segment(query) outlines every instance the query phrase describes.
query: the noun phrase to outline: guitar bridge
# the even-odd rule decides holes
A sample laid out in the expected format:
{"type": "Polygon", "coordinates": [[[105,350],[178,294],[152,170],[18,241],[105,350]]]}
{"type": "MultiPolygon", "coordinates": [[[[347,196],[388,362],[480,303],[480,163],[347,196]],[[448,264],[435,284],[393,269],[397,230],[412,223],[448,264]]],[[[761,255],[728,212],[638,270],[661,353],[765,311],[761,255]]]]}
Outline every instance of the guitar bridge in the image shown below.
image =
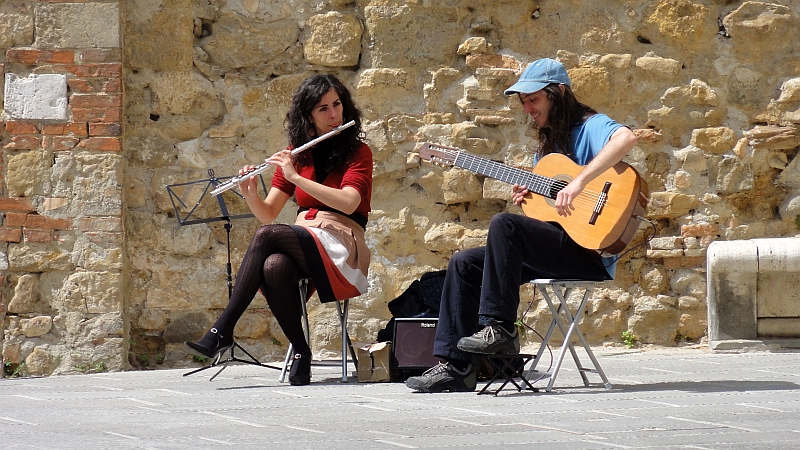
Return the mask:
{"type": "Polygon", "coordinates": [[[598,217],[602,212],[602,210],[607,201],[608,195],[608,191],[610,190],[611,184],[610,182],[605,182],[603,189],[596,202],[593,211],[592,215],[589,221],[589,225],[594,225],[598,217]]]}

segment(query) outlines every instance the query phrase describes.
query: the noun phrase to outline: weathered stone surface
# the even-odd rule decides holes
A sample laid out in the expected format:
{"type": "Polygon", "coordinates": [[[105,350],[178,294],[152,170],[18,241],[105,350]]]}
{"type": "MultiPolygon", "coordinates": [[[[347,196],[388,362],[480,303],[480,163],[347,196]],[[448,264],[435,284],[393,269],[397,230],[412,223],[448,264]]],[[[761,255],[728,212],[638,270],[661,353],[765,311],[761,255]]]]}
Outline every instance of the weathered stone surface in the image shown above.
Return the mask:
{"type": "Polygon", "coordinates": [[[768,61],[772,58],[784,55],[791,49],[795,42],[785,37],[793,35],[792,29],[797,20],[796,16],[788,7],[772,3],[748,1],[723,18],[723,22],[734,43],[734,48],[738,57],[751,61],[755,60],[768,61]]]}
{"type": "Polygon", "coordinates": [[[386,115],[402,113],[410,114],[423,112],[424,106],[422,91],[422,86],[414,75],[416,71],[400,68],[382,68],[378,69],[367,69],[360,73],[356,87],[359,97],[363,99],[358,105],[372,115],[386,115]]]}
{"type": "Polygon", "coordinates": [[[787,151],[792,150],[800,146],[800,133],[796,127],[790,127],[767,125],[765,126],[757,126],[744,132],[745,137],[749,140],[748,142],[753,148],[764,150],[778,150],[787,151]]]}
{"type": "Polygon", "coordinates": [[[193,60],[193,16],[186,13],[192,10],[192,0],[165,0],[167,7],[162,6],[162,2],[122,2],[122,32],[125,37],[125,44],[123,48],[123,57],[126,66],[134,70],[151,70],[155,72],[186,71],[191,69],[193,60]]]}
{"type": "Polygon", "coordinates": [[[688,195],[672,192],[655,192],[651,194],[647,209],[647,216],[654,218],[674,218],[687,213],[689,209],[697,205],[698,201],[696,197],[688,195]]]}
{"type": "Polygon", "coordinates": [[[11,118],[18,119],[66,121],[67,117],[67,79],[65,75],[59,74],[31,74],[27,76],[18,76],[13,73],[5,73],[4,100],[4,110],[11,118]]]}
{"type": "Polygon", "coordinates": [[[201,48],[211,56],[212,62],[228,69],[237,69],[265,64],[279,56],[297,41],[300,31],[295,20],[280,20],[264,22],[252,21],[233,13],[224,13],[213,24],[211,28],[211,35],[201,40],[201,48]]]}
{"type": "Polygon", "coordinates": [[[362,26],[357,17],[349,14],[344,14],[334,11],[313,16],[305,24],[310,30],[311,35],[306,41],[304,47],[305,58],[309,63],[329,66],[353,66],[358,63],[361,49],[362,26]]]}
{"type": "Polygon", "coordinates": [[[169,323],[164,329],[163,339],[168,343],[181,343],[188,340],[193,341],[198,340],[208,329],[211,325],[211,321],[207,314],[199,312],[190,312],[180,316],[172,318],[169,323]]]}
{"type": "Polygon", "coordinates": [[[46,375],[52,373],[55,366],[55,363],[50,352],[40,347],[36,347],[25,359],[25,375],[46,375]]]}
{"type": "Polygon", "coordinates": [[[33,33],[34,28],[33,23],[33,9],[29,6],[23,8],[0,5],[0,49],[6,49],[17,46],[23,47],[32,44],[34,36],[33,33]]]}
{"type": "Polygon", "coordinates": [[[41,336],[47,333],[51,330],[53,323],[52,318],[48,316],[40,316],[30,319],[21,319],[20,324],[21,332],[27,337],[36,337],[41,336]]]}
{"type": "Polygon", "coordinates": [[[11,270],[18,271],[37,272],[53,270],[71,270],[75,268],[71,261],[71,245],[62,246],[57,243],[33,243],[25,245],[10,245],[8,253],[9,267],[11,270]]]}
{"type": "Polygon", "coordinates": [[[85,271],[74,273],[65,278],[58,291],[53,294],[52,305],[56,310],[63,312],[75,311],[87,314],[97,314],[114,313],[121,314],[123,301],[121,273],[85,271]]]}
{"type": "Polygon", "coordinates": [[[703,44],[711,39],[717,31],[716,17],[710,8],[702,3],[685,0],[660,0],[649,5],[645,15],[645,23],[656,27],[660,34],[659,38],[673,45],[687,47],[694,47],[703,44]]]}
{"type": "Polygon", "coordinates": [[[733,130],[727,127],[712,127],[714,128],[695,129],[692,133],[692,138],[690,144],[703,150],[715,154],[722,154],[731,151],[736,143],[736,136],[733,130]]]}
{"type": "Polygon", "coordinates": [[[635,64],[638,68],[654,75],[671,79],[676,79],[680,73],[681,67],[681,63],[676,60],[668,58],[664,58],[653,55],[654,56],[644,56],[636,59],[635,64]]]}
{"type": "Polygon", "coordinates": [[[398,68],[413,67],[428,68],[454,65],[457,50],[460,43],[460,34],[457,30],[459,19],[456,8],[440,7],[414,7],[407,5],[403,6],[365,6],[364,11],[366,31],[373,43],[369,51],[365,53],[366,59],[365,63],[374,68],[398,68]],[[397,36],[405,35],[408,29],[414,29],[415,38],[397,39],[397,36]],[[422,41],[431,45],[419,45],[422,41]]]}
{"type": "Polygon", "coordinates": [[[662,295],[655,297],[642,297],[637,300],[634,315],[628,319],[628,329],[631,330],[641,343],[653,343],[657,342],[664,343],[673,342],[677,334],[677,319],[680,317],[677,309],[674,305],[670,305],[669,297],[662,295]]]}
{"type": "Polygon", "coordinates": [[[50,173],[53,163],[53,152],[49,150],[33,150],[13,153],[8,156],[8,174],[6,178],[7,186],[7,192],[11,196],[31,197],[37,195],[49,195],[51,190],[50,179],[50,173]]]}
{"type": "Polygon", "coordinates": [[[8,304],[7,309],[9,313],[20,313],[25,314],[37,311],[36,304],[39,298],[38,287],[38,276],[31,274],[23,274],[17,281],[12,299],[8,304]]]}
{"type": "Polygon", "coordinates": [[[79,3],[50,4],[37,5],[35,19],[36,29],[34,46],[38,48],[90,48],[94,47],[115,48],[120,47],[119,4],[115,2],[107,3],[79,3]]]}

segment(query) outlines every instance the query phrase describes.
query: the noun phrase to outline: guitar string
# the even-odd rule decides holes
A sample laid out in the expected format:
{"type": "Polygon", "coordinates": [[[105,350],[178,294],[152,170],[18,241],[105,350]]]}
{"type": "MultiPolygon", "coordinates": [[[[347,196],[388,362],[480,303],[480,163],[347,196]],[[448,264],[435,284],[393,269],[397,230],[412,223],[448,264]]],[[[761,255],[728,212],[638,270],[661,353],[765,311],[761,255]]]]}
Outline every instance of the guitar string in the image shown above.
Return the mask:
{"type": "MultiPolygon", "coordinates": [[[[529,188],[531,192],[539,194],[552,199],[550,195],[553,185],[562,184],[566,185],[566,181],[558,180],[533,173],[526,172],[522,173],[518,172],[520,169],[509,168],[503,164],[488,160],[483,159],[476,157],[472,157],[474,161],[461,166],[485,175],[505,181],[511,180],[514,184],[523,185],[529,188]]],[[[591,190],[583,190],[573,201],[573,206],[594,210],[601,195],[591,190]]],[[[467,158],[472,155],[463,154],[467,158]]],[[[604,204],[608,206],[608,198],[604,204]]]]}
{"type": "MultiPolygon", "coordinates": [[[[550,194],[554,185],[563,183],[562,190],[567,182],[563,180],[558,180],[540,175],[535,173],[525,172],[521,169],[511,168],[504,164],[467,154],[459,151],[455,156],[454,162],[458,162],[458,157],[463,155],[463,159],[471,161],[457,165],[487,176],[522,186],[526,186],[529,191],[552,199],[550,194]]],[[[603,193],[585,189],[573,199],[573,206],[585,207],[591,210],[595,208],[603,193]]],[[[605,197],[604,205],[609,206],[609,199],[605,197]]]]}

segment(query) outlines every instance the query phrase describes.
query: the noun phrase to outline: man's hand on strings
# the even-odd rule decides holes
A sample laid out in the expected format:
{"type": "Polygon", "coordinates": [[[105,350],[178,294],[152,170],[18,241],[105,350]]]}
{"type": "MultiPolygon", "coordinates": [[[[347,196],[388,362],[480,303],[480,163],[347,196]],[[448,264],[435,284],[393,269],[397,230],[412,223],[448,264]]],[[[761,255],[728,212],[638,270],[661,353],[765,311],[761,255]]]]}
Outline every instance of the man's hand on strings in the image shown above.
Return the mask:
{"type": "Polygon", "coordinates": [[[559,215],[565,217],[570,216],[575,209],[573,202],[583,190],[583,186],[574,180],[559,191],[555,200],[555,207],[559,215]]]}
{"type": "Polygon", "coordinates": [[[529,194],[528,189],[524,186],[520,186],[515,183],[512,187],[513,194],[512,201],[519,207],[524,200],[524,197],[529,194]]]}

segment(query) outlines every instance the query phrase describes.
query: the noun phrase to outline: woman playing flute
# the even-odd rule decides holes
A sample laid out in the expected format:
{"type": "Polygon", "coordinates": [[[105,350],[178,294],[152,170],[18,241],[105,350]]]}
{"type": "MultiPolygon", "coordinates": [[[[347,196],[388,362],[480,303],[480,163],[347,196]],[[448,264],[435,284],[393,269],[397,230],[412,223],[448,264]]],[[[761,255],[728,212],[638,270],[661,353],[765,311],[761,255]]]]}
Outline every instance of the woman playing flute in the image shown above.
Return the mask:
{"type": "MultiPolygon", "coordinates": [[[[372,191],[372,151],[363,141],[361,115],[346,87],[334,75],[315,75],[303,81],[294,95],[285,120],[290,147],[271,155],[265,162],[277,166],[270,189],[263,201],[257,194],[257,177],[246,178],[240,185],[240,190],[253,214],[264,224],[256,232],[243,258],[228,305],[207,333],[197,342],[185,342],[191,349],[211,359],[232,346],[235,325],[260,288],[277,321],[295,351],[289,378],[291,385],[308,385],[311,377],[311,351],[301,326],[302,313],[298,285],[299,279],[310,278],[322,302],[343,300],[366,292],[370,253],[364,238],[372,191]],[[295,225],[272,223],[293,194],[299,207],[295,225]],[[354,125],[304,151],[293,156],[290,151],[350,121],[356,121],[354,125]]],[[[256,168],[247,164],[239,172],[240,176],[256,168]]]]}

